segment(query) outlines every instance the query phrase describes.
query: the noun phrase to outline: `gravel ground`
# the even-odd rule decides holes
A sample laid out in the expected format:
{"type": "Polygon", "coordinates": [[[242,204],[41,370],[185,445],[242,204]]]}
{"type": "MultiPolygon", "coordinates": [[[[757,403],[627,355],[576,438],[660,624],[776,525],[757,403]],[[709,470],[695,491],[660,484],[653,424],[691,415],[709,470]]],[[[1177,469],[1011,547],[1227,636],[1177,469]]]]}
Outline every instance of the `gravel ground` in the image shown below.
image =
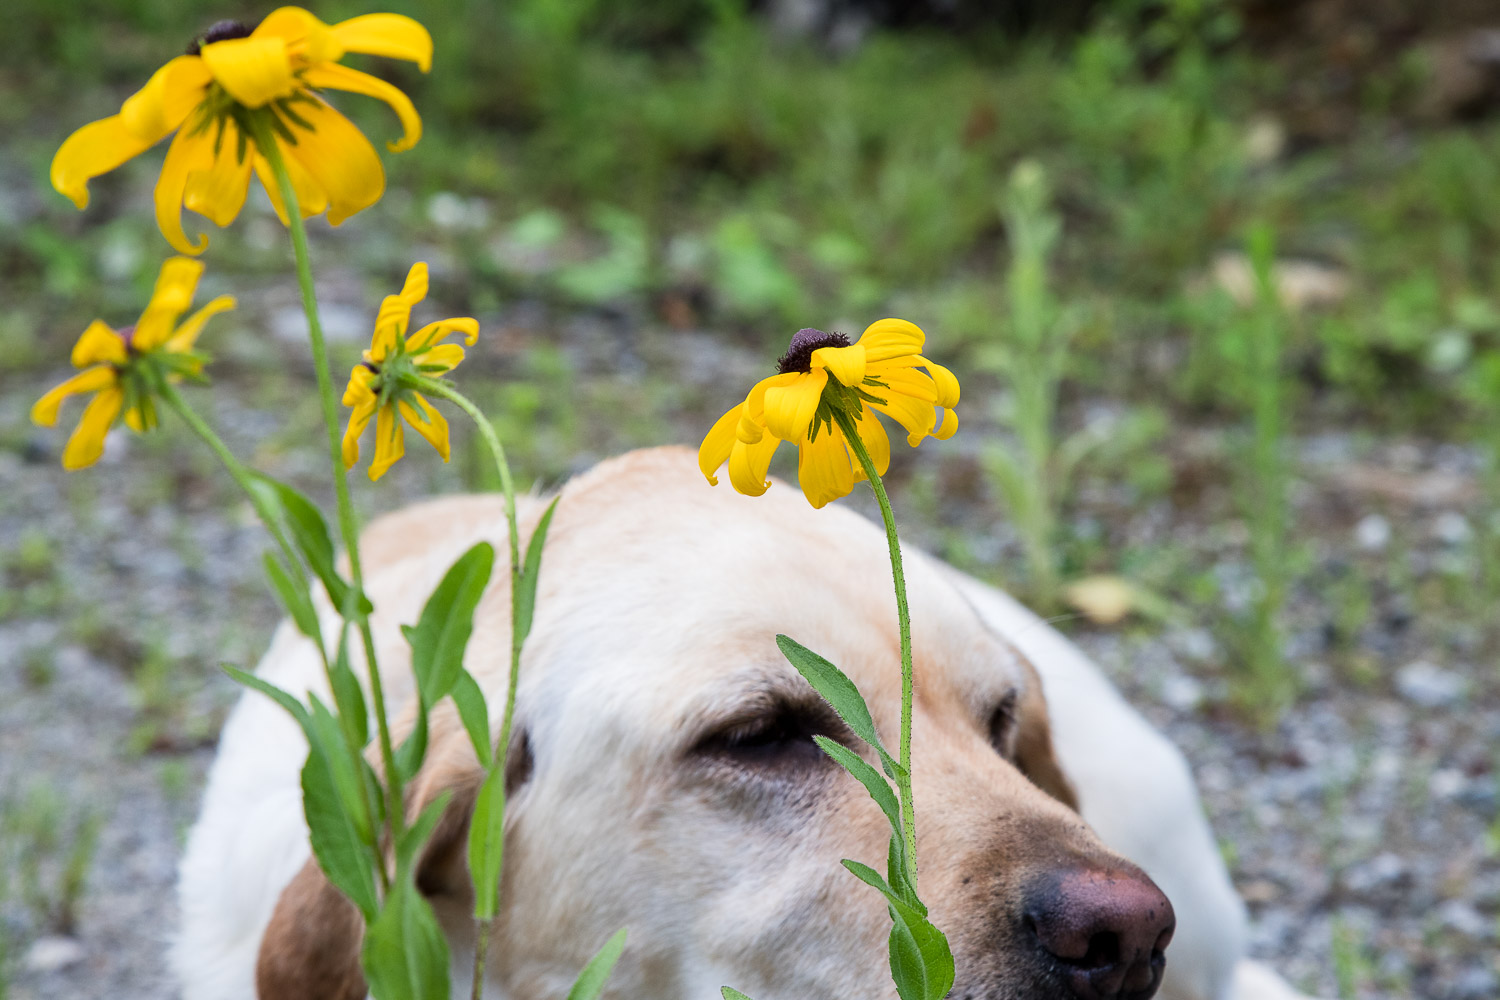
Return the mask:
{"type": "MultiPolygon", "coordinates": [[[[1300,587],[1289,607],[1288,650],[1306,690],[1272,729],[1249,726],[1234,709],[1224,640],[1205,610],[1108,629],[1062,623],[1192,761],[1211,818],[1254,919],[1253,951],[1319,995],[1480,1000],[1500,995],[1496,942],[1500,871],[1490,830],[1496,818],[1500,699],[1482,608],[1467,610],[1465,502],[1475,491],[1475,456],[1418,442],[1327,433],[1296,441],[1300,587]]],[[[264,536],[209,462],[173,431],[139,442],[120,432],[97,470],[66,476],[56,464],[63,434],[36,431],[24,423],[35,381],[0,374],[0,548],[5,584],[0,616],[0,869],[12,872],[0,917],[12,948],[10,997],[145,999],[171,995],[162,952],[174,918],[173,871],[233,689],[214,664],[254,662],[277,617],[258,570],[264,536]],[[99,836],[77,905],[66,905],[65,857],[92,818],[99,836]]],[[[759,364],[751,352],[708,334],[639,331],[609,315],[553,315],[534,303],[482,319],[489,335],[469,368],[477,376],[514,374],[513,360],[544,339],[562,345],[580,422],[560,459],[543,436],[525,465],[551,478],[634,444],[696,439],[724,386],[744,384],[759,364]],[[659,373],[660,398],[641,404],[643,371],[659,373]]],[[[1098,533],[1119,551],[1166,551],[1216,582],[1229,608],[1244,597],[1245,539],[1214,490],[1177,490],[1228,451],[1221,433],[1175,431],[1168,443],[1175,488],[1143,505],[1101,483],[1085,487],[1070,529],[1098,533]]],[[[918,540],[983,573],[1017,565],[1019,549],[976,468],[974,433],[897,458],[893,491],[918,540]],[[940,511],[928,499],[939,485],[946,499],[940,511]]],[[[309,386],[266,383],[256,372],[299,361],[300,350],[280,341],[222,371],[211,405],[232,444],[271,471],[310,488],[318,472],[318,449],[285,429],[316,413],[286,402],[309,386]]],[[[387,508],[462,483],[462,446],[448,469],[416,450],[374,491],[357,486],[360,499],[387,508]]],[[[277,325],[271,308],[242,320],[277,325]]]]}

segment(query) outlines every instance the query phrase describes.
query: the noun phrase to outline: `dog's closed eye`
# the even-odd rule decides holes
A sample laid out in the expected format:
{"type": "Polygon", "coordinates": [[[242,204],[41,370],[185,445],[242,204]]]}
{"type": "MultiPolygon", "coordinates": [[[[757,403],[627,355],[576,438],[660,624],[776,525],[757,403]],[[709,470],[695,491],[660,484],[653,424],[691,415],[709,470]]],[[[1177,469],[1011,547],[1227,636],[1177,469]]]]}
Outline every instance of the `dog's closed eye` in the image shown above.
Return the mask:
{"type": "Polygon", "coordinates": [[[1017,722],[1019,694],[1017,690],[1011,689],[1001,699],[992,712],[987,723],[989,740],[996,752],[1002,757],[1008,760],[1015,760],[1018,727],[1017,722]]]}
{"type": "Polygon", "coordinates": [[[815,735],[823,735],[844,743],[849,737],[847,728],[823,702],[795,702],[776,699],[761,705],[746,706],[746,710],[720,722],[693,745],[692,754],[740,768],[758,770],[816,767],[829,760],[811,739],[815,735]]]}

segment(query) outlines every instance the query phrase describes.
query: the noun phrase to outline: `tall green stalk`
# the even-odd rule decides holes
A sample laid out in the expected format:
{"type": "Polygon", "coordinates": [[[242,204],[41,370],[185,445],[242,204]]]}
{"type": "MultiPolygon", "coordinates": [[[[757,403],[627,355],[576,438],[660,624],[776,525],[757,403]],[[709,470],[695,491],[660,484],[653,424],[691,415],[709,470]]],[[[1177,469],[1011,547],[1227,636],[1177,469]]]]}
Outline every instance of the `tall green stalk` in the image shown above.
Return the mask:
{"type": "Polygon", "coordinates": [[[917,886],[916,832],[914,814],[914,800],[911,781],[911,727],[913,703],[913,665],[908,601],[899,539],[892,508],[881,478],[849,414],[839,407],[832,407],[832,413],[861,466],[879,504],[887,536],[898,613],[901,659],[902,693],[898,758],[901,768],[896,777],[900,804],[908,879],[914,892],[917,886]]]}
{"type": "Polygon", "coordinates": [[[376,720],[387,795],[387,821],[394,839],[405,829],[402,784],[395,757],[371,627],[361,604],[364,597],[362,570],[358,547],[358,526],[347,483],[339,432],[338,401],[332,381],[326,346],[316,300],[306,233],[295,189],[276,139],[263,114],[251,116],[257,147],[266,158],[275,176],[291,236],[303,307],[307,319],[315,373],[321,401],[336,495],[340,532],[349,558],[351,583],[341,612],[345,620],[357,623],[365,652],[368,679],[376,720]]]}

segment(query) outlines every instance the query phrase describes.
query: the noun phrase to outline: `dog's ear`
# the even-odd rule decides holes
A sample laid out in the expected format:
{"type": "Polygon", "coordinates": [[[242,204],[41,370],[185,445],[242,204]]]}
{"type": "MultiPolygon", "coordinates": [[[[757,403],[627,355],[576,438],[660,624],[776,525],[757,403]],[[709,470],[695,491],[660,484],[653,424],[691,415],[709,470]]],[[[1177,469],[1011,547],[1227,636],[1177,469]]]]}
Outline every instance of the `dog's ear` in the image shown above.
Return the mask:
{"type": "Polygon", "coordinates": [[[1015,758],[1016,765],[1034,784],[1071,809],[1078,811],[1079,805],[1076,791],[1062,769],[1054,750],[1046,702],[1039,675],[1030,662],[1020,657],[1027,679],[1017,707],[1015,758]]]}
{"type": "MultiPolygon", "coordinates": [[[[282,893],[262,939],[256,967],[256,990],[261,1000],[364,1000],[368,987],[359,965],[364,922],[357,908],[329,882],[314,858],[309,860],[282,893]]],[[[415,876],[418,889],[432,900],[450,898],[471,906],[472,897],[466,861],[467,830],[484,773],[456,720],[441,720],[441,710],[433,718],[434,737],[422,769],[407,790],[407,809],[409,821],[446,791],[453,794],[417,864],[415,876]]]]}

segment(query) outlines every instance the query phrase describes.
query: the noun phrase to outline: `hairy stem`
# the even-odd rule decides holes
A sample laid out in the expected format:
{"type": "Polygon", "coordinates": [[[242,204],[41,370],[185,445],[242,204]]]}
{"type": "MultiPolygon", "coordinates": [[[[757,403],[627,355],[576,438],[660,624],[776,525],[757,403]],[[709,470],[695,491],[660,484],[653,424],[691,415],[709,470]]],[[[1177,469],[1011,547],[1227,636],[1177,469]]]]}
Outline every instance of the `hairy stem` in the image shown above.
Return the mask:
{"type": "Polygon", "coordinates": [[[282,152],[263,115],[252,116],[257,147],[268,162],[275,177],[291,235],[303,307],[307,318],[315,372],[322,408],[337,502],[340,531],[349,558],[351,583],[341,614],[347,622],[355,622],[360,631],[377,728],[387,795],[387,821],[394,841],[405,827],[401,778],[397,768],[369,618],[361,608],[364,591],[358,544],[358,527],[346,478],[339,432],[338,404],[329,369],[327,349],[318,312],[306,233],[295,191],[282,152]]]}
{"type": "Polygon", "coordinates": [[[833,408],[834,416],[856,456],[875,495],[881,511],[887,535],[898,614],[901,655],[902,693],[900,728],[899,757],[902,773],[897,779],[904,839],[908,878],[914,891],[917,886],[916,834],[911,776],[911,730],[913,695],[913,675],[910,618],[900,545],[893,512],[881,478],[850,416],[839,408],[833,408]]]}

